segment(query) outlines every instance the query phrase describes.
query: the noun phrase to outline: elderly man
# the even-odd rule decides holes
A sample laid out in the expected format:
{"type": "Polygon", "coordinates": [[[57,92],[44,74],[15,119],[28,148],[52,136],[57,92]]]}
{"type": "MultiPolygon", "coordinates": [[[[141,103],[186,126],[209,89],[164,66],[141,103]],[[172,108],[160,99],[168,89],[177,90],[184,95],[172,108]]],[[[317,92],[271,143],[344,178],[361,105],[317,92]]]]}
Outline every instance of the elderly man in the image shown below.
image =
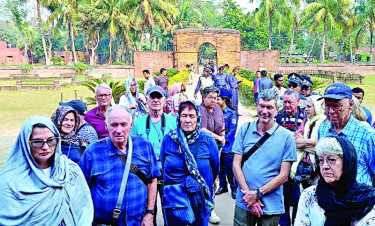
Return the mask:
{"type": "Polygon", "coordinates": [[[112,95],[112,90],[108,84],[104,83],[102,83],[95,88],[95,96],[97,101],[98,107],[95,108],[86,113],[84,120],[93,126],[96,131],[98,135],[98,138],[101,139],[109,136],[109,134],[105,126],[105,114],[107,110],[111,105],[112,95]]]}
{"type": "Polygon", "coordinates": [[[231,72],[228,76],[228,82],[230,90],[232,95],[232,99],[231,102],[233,107],[237,114],[238,114],[238,84],[242,82],[243,80],[244,79],[237,80],[236,75],[239,74],[239,69],[240,68],[237,67],[233,68],[232,73],[231,72]]]}
{"type": "Polygon", "coordinates": [[[291,166],[293,161],[296,161],[296,145],[293,137],[293,133],[275,123],[274,118],[278,111],[278,104],[279,98],[277,92],[271,89],[268,89],[261,92],[258,99],[257,110],[259,119],[255,122],[244,124],[238,132],[232,150],[235,154],[233,164],[233,170],[239,186],[237,193],[234,222],[235,226],[249,225],[253,226],[258,225],[278,225],[280,214],[284,213],[282,185],[287,181],[291,166]]]}
{"type": "MultiPolygon", "coordinates": [[[[362,104],[362,103],[364,96],[364,90],[362,88],[356,87],[357,88],[353,88],[352,91],[353,95],[358,99],[361,104],[362,104]]],[[[367,116],[367,121],[371,126],[372,124],[372,116],[371,111],[362,105],[361,105],[367,116]]]]}
{"type": "Polygon", "coordinates": [[[78,114],[80,118],[80,123],[79,128],[77,132],[77,136],[85,138],[89,143],[93,143],[99,139],[95,130],[90,124],[85,121],[84,120],[85,115],[87,110],[87,106],[86,105],[83,101],[79,100],[72,100],[68,102],[61,102],[58,104],[62,105],[66,105],[72,107],[78,114]]]}
{"type": "Polygon", "coordinates": [[[119,105],[111,106],[107,111],[105,125],[111,136],[91,144],[85,151],[79,164],[89,185],[94,206],[94,225],[117,225],[121,226],[128,225],[153,225],[155,199],[156,199],[157,178],[160,174],[153,148],[149,142],[138,136],[130,136],[129,134],[133,124],[131,116],[125,106],[119,105]]]}
{"type": "Polygon", "coordinates": [[[228,89],[228,81],[227,83],[228,76],[224,71],[224,67],[222,66],[217,70],[220,71],[216,74],[214,82],[214,86],[220,88],[218,89],[223,88],[228,89]]]}
{"type": "MultiPolygon", "coordinates": [[[[304,112],[298,105],[298,99],[299,101],[297,90],[289,89],[284,92],[283,101],[283,109],[279,111],[276,117],[276,122],[283,127],[291,131],[291,132],[295,132],[302,122],[306,116],[304,112]]],[[[297,192],[298,186],[292,179],[289,179],[284,185],[283,191],[284,197],[285,212],[280,218],[280,225],[291,225],[290,220],[290,208],[289,208],[291,201],[293,198],[293,193],[297,192]]],[[[294,219],[296,214],[298,201],[294,205],[292,219],[294,219]]]]}
{"type": "MultiPolygon", "coordinates": [[[[149,110],[149,114],[141,117],[135,120],[131,133],[132,135],[136,135],[141,136],[150,142],[153,148],[156,158],[158,162],[159,170],[161,171],[160,153],[161,147],[162,142],[165,135],[169,133],[169,131],[177,127],[176,122],[176,118],[168,114],[163,113],[163,107],[165,103],[165,93],[162,87],[158,86],[154,86],[149,88],[147,94],[147,103],[149,110]]],[[[163,182],[163,178],[161,175],[158,179],[158,184],[157,188],[161,196],[163,182]]],[[[154,218],[154,222],[156,225],[156,218],[154,218]]],[[[155,204],[155,214],[157,209],[155,204]]]]}
{"type": "Polygon", "coordinates": [[[356,150],[358,158],[357,171],[356,178],[357,182],[366,184],[372,186],[374,185],[375,163],[375,132],[371,127],[363,125],[363,124],[351,115],[351,110],[354,104],[354,100],[351,100],[352,96],[352,90],[346,85],[342,83],[334,83],[326,88],[325,92],[323,97],[325,101],[325,112],[328,120],[324,121],[319,128],[318,135],[318,140],[328,136],[339,136],[348,139],[354,146],[356,150]]]}

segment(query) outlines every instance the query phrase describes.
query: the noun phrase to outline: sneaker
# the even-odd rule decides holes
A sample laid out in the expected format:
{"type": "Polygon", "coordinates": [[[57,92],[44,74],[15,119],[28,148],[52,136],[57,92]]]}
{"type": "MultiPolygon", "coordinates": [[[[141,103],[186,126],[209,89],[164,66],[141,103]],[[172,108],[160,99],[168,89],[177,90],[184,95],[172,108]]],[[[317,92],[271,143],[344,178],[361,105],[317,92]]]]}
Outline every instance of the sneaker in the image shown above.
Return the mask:
{"type": "Polygon", "coordinates": [[[219,223],[221,219],[218,217],[214,211],[214,209],[211,213],[210,217],[209,218],[209,222],[213,224],[217,224],[219,223]]]}

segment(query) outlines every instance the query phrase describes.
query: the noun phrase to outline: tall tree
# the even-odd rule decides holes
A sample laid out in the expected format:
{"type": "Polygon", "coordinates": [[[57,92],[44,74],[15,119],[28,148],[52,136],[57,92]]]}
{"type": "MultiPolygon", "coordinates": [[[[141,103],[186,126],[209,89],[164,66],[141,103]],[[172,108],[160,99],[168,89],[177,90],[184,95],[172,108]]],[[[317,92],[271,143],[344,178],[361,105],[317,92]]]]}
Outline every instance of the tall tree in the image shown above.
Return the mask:
{"type": "Polygon", "coordinates": [[[359,30],[358,31],[356,41],[356,47],[358,47],[358,38],[360,34],[366,31],[369,31],[370,35],[370,60],[372,63],[373,59],[372,55],[373,39],[373,35],[375,27],[375,0],[359,0],[358,2],[357,0],[357,5],[355,8],[355,13],[356,17],[357,17],[359,30]]]}
{"type": "Polygon", "coordinates": [[[307,24],[310,33],[314,33],[323,27],[322,41],[321,50],[320,62],[324,63],[325,55],[325,50],[326,38],[327,32],[337,27],[341,24],[347,23],[347,18],[351,17],[351,13],[349,9],[351,4],[351,0],[316,0],[316,1],[307,5],[302,14],[304,15],[301,22],[307,24]]]}
{"type": "MultiPolygon", "coordinates": [[[[39,25],[39,27],[41,35],[43,50],[44,52],[45,62],[47,66],[52,64],[50,60],[51,56],[48,54],[46,42],[45,38],[43,22],[42,21],[41,10],[42,4],[41,0],[36,0],[37,4],[37,18],[39,25]]],[[[27,0],[25,0],[26,3],[27,0]]]]}
{"type": "MultiPolygon", "coordinates": [[[[258,26],[267,21],[269,22],[269,49],[272,49],[272,38],[273,26],[276,25],[276,27],[279,31],[284,28],[286,18],[291,14],[291,10],[290,5],[291,3],[298,4],[299,0],[262,0],[258,8],[254,12],[255,19],[257,26],[258,26]]],[[[255,0],[250,0],[251,4],[255,0]]]]}

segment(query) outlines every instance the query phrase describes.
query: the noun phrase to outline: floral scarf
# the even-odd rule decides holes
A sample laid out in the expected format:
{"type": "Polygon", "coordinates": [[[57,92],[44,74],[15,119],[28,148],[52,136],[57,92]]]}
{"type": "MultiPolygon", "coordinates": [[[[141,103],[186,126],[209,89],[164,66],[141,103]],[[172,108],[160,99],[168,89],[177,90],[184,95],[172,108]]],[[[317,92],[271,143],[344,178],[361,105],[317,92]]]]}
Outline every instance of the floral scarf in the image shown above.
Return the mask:
{"type": "Polygon", "coordinates": [[[177,128],[169,132],[170,137],[180,146],[183,155],[183,159],[186,165],[189,172],[198,183],[202,185],[206,202],[210,208],[214,208],[212,204],[209,200],[210,195],[210,190],[206,182],[199,171],[197,164],[193,155],[188,146],[189,144],[193,144],[198,140],[200,133],[200,129],[201,115],[199,105],[195,101],[190,100],[180,103],[179,110],[177,116],[177,128]],[[197,114],[197,125],[195,130],[190,135],[185,136],[181,128],[180,121],[179,122],[181,111],[181,106],[185,103],[192,103],[195,107],[197,114]]]}
{"type": "Polygon", "coordinates": [[[65,105],[60,105],[53,114],[51,118],[51,119],[54,124],[58,129],[61,134],[61,142],[66,144],[70,144],[71,143],[80,146],[88,147],[89,143],[86,139],[77,136],[77,132],[79,128],[80,124],[80,119],[78,114],[72,107],[65,105]],[[65,117],[68,113],[73,113],[75,117],[75,125],[73,129],[69,134],[65,134],[61,132],[61,129],[62,123],[65,117]]]}

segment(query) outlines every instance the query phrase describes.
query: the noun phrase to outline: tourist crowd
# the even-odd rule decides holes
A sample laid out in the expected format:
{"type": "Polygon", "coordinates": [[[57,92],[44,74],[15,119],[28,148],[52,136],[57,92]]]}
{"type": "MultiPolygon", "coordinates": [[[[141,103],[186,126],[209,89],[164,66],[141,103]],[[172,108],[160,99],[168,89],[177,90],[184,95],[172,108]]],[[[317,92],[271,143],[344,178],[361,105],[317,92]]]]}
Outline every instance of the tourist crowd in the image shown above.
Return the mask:
{"type": "MultiPolygon", "coordinates": [[[[142,72],[146,80],[142,94],[135,78],[127,78],[124,84],[126,92],[121,96],[118,104],[114,103],[111,89],[105,82],[94,88],[97,106],[89,111],[82,101],[76,100],[61,102],[50,119],[40,116],[31,117],[24,123],[0,174],[0,225],[156,225],[156,213],[161,212],[165,225],[206,225],[220,222],[220,217],[215,212],[215,196],[228,192],[235,201],[233,224],[237,226],[253,225],[375,225],[375,131],[372,126],[371,112],[361,104],[364,97],[364,90],[358,87],[353,89],[342,83],[333,83],[326,88],[323,95],[313,92],[313,82],[308,76],[295,73],[288,74],[288,88],[283,88],[284,76],[276,73],[272,80],[266,70],[257,71],[254,82],[254,96],[257,112],[257,120],[244,123],[238,130],[238,85],[242,80],[238,80],[239,68],[235,67],[229,75],[224,72],[228,65],[220,67],[215,75],[215,64],[205,66],[194,91],[194,99],[201,95],[201,105],[187,97],[185,83],[169,84],[166,69],[162,68],[155,80],[147,69],[142,72]],[[158,194],[162,203],[156,203],[158,194]]],[[[189,86],[193,83],[196,68],[192,65],[185,65],[189,71],[189,86]]]]}

